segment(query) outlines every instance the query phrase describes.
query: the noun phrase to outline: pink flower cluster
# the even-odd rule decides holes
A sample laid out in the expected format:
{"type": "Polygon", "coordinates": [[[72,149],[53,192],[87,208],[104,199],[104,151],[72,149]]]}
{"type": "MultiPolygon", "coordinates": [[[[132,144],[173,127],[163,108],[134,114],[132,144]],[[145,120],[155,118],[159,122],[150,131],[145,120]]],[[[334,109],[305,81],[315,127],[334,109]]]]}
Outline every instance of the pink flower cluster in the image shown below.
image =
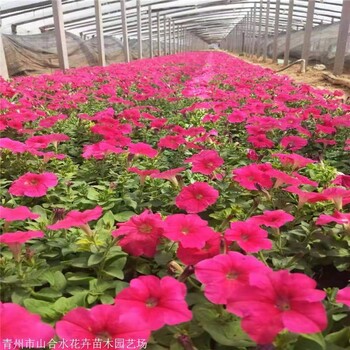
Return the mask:
{"type": "Polygon", "coordinates": [[[196,278],[204,284],[204,295],[213,303],[226,305],[228,311],[242,318],[242,328],[259,344],[271,344],[278,333],[285,329],[297,333],[317,333],[323,331],[327,325],[327,317],[325,309],[321,301],[326,297],[325,292],[315,289],[316,282],[304,274],[296,273],[291,273],[285,270],[273,271],[253,256],[246,256],[235,252],[231,252],[225,255],[218,255],[213,258],[201,261],[195,267],[196,278]]]}

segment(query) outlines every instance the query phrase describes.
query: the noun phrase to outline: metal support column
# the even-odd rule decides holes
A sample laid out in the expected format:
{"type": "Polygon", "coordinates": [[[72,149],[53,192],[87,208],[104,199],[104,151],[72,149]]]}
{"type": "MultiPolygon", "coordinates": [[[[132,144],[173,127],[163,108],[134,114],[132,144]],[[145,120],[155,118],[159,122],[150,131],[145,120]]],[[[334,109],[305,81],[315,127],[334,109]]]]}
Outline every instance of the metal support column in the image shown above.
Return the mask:
{"type": "Polygon", "coordinates": [[[120,0],[121,12],[122,21],[123,39],[123,43],[125,59],[126,62],[130,62],[130,54],[129,50],[128,33],[127,22],[126,11],[125,0],[120,0]]]}
{"type": "Polygon", "coordinates": [[[346,47],[348,40],[349,35],[350,15],[350,1],[344,0],[343,5],[341,17],[339,25],[338,37],[333,72],[335,75],[339,75],[343,73],[345,58],[346,47]]]}
{"type": "Polygon", "coordinates": [[[160,14],[158,11],[157,16],[157,48],[158,56],[161,56],[161,44],[160,37],[161,39],[160,30],[160,14]]]}
{"type": "Polygon", "coordinates": [[[138,55],[139,59],[142,59],[143,55],[142,50],[142,24],[141,5],[141,0],[137,0],[137,29],[138,47],[138,55]]]}
{"type": "Polygon", "coordinates": [[[256,56],[259,57],[260,57],[261,40],[262,26],[262,16],[263,6],[263,2],[264,1],[260,0],[260,4],[259,21],[258,34],[258,38],[256,52],[256,56]]]}
{"type": "Polygon", "coordinates": [[[252,44],[253,38],[253,9],[252,9],[249,14],[249,40],[247,50],[248,55],[251,55],[252,44]]]}
{"type": "Polygon", "coordinates": [[[163,17],[163,29],[164,33],[163,34],[164,46],[164,50],[163,54],[166,55],[167,53],[167,25],[166,27],[167,20],[165,14],[163,17]]]}
{"type": "Polygon", "coordinates": [[[269,25],[270,7],[270,0],[267,0],[266,16],[265,23],[264,43],[263,52],[263,62],[266,62],[267,56],[268,37],[269,25]]]}
{"type": "Polygon", "coordinates": [[[302,54],[301,58],[305,60],[305,67],[307,66],[310,53],[311,37],[313,25],[313,21],[315,8],[316,0],[309,0],[308,3],[308,7],[306,23],[305,27],[304,40],[302,54]]]}
{"type": "Polygon", "coordinates": [[[179,53],[180,51],[180,28],[181,27],[177,26],[177,38],[176,53],[179,53]]]}
{"type": "Polygon", "coordinates": [[[169,17],[168,22],[168,53],[171,54],[172,54],[171,45],[171,20],[169,17]]]}
{"type": "Polygon", "coordinates": [[[106,66],[105,53],[104,44],[103,23],[102,17],[101,0],[94,0],[95,7],[96,25],[96,32],[98,44],[98,55],[99,65],[102,66],[106,66]]]}
{"type": "Polygon", "coordinates": [[[59,61],[59,65],[62,70],[65,70],[69,68],[68,54],[67,50],[66,39],[64,28],[63,14],[62,7],[62,0],[52,0],[52,7],[54,23],[56,39],[56,43],[59,61]]]}
{"type": "Polygon", "coordinates": [[[1,26],[0,29],[0,77],[4,77],[2,78],[7,79],[9,78],[7,66],[6,60],[3,43],[1,35],[1,26]]]}
{"type": "Polygon", "coordinates": [[[149,42],[150,58],[153,58],[153,40],[152,33],[153,35],[152,26],[152,10],[150,5],[148,8],[148,22],[149,28],[149,42]]]}
{"type": "Polygon", "coordinates": [[[252,40],[251,55],[253,56],[255,51],[256,37],[256,3],[254,3],[253,14],[253,27],[252,40]]]}
{"type": "Polygon", "coordinates": [[[172,23],[172,52],[173,54],[177,53],[175,51],[175,24],[173,20],[172,23]]]}
{"type": "Polygon", "coordinates": [[[289,61],[289,56],[291,37],[292,26],[293,16],[293,12],[294,0],[289,0],[288,23],[287,21],[287,25],[286,40],[285,44],[284,61],[284,65],[288,65],[289,61]]]}
{"type": "Polygon", "coordinates": [[[276,63],[277,63],[278,55],[278,41],[279,25],[280,7],[280,0],[276,0],[275,18],[274,27],[273,49],[273,62],[276,63]]]}

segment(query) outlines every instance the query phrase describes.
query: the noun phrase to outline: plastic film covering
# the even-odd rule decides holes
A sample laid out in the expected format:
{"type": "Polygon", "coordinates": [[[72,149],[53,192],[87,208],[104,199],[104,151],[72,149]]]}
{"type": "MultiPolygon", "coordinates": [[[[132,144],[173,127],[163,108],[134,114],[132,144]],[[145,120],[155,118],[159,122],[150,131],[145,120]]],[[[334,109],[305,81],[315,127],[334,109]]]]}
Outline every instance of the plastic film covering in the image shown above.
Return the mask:
{"type": "MultiPolygon", "coordinates": [[[[310,50],[309,61],[310,64],[315,63],[322,63],[328,67],[332,67],[334,63],[339,27],[339,23],[328,25],[321,25],[314,27],[312,33],[310,50]]],[[[304,30],[298,31],[292,33],[291,37],[290,58],[300,59],[301,58],[303,46],[304,34],[304,30]]],[[[283,58],[285,47],[285,34],[280,34],[277,41],[278,51],[278,57],[283,58]]],[[[347,41],[344,70],[350,73],[350,32],[347,41]]],[[[268,47],[268,56],[272,57],[273,47],[273,40],[270,40],[268,47]]]]}
{"type": "MultiPolygon", "coordinates": [[[[40,34],[30,35],[2,35],[6,59],[10,76],[26,75],[50,73],[59,68],[59,63],[57,51],[55,33],[51,31],[40,34]]],[[[98,56],[97,39],[95,38],[85,41],[72,33],[66,32],[66,41],[70,67],[73,68],[84,66],[93,66],[98,65],[98,56]]],[[[117,38],[106,36],[105,41],[106,59],[108,64],[120,62],[124,61],[123,45],[117,38]]]]}

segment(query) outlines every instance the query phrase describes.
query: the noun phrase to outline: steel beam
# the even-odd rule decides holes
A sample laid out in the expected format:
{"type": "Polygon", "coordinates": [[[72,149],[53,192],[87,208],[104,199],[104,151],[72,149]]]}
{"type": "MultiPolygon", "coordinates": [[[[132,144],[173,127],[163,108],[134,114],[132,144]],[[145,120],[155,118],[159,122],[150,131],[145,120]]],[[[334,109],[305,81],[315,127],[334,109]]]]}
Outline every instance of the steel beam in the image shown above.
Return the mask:
{"type": "Polygon", "coordinates": [[[103,23],[101,7],[101,0],[94,0],[95,9],[96,21],[96,32],[98,44],[98,53],[99,65],[102,66],[106,66],[105,51],[104,44],[103,23]]]}
{"type": "Polygon", "coordinates": [[[128,37],[128,31],[127,22],[126,11],[125,0],[120,0],[121,12],[122,21],[123,39],[123,43],[125,60],[126,62],[130,62],[130,55],[128,37]]]}
{"type": "Polygon", "coordinates": [[[4,79],[8,79],[9,77],[7,65],[4,49],[2,37],[1,32],[1,26],[0,29],[0,76],[4,78],[4,79]]]}
{"type": "Polygon", "coordinates": [[[62,0],[52,0],[52,7],[54,23],[56,40],[57,51],[58,55],[59,63],[60,68],[64,71],[69,68],[68,52],[67,49],[66,38],[64,28],[63,14],[62,7],[62,0]]]}
{"type": "Polygon", "coordinates": [[[138,55],[139,59],[142,59],[143,55],[142,50],[142,23],[141,4],[141,0],[137,0],[136,8],[137,10],[137,30],[138,48],[138,55]]]}
{"type": "Polygon", "coordinates": [[[160,14],[158,11],[157,16],[157,48],[158,56],[161,56],[161,42],[160,25],[160,14]]]}
{"type": "Polygon", "coordinates": [[[302,56],[301,58],[305,60],[305,67],[307,66],[310,53],[311,38],[313,26],[313,21],[315,9],[316,0],[309,0],[308,5],[307,17],[306,22],[303,45],[302,56]]]}
{"type": "Polygon", "coordinates": [[[280,6],[280,0],[276,0],[275,18],[274,29],[273,48],[273,56],[272,58],[274,63],[277,63],[278,57],[278,43],[279,25],[280,6]]]}
{"type": "Polygon", "coordinates": [[[285,45],[284,60],[284,64],[285,66],[288,65],[289,61],[289,57],[291,38],[292,26],[293,16],[293,12],[294,0],[289,0],[289,6],[288,17],[287,28],[285,45]]]}
{"type": "Polygon", "coordinates": [[[350,14],[350,0],[344,0],[343,5],[341,19],[339,25],[338,37],[333,72],[335,75],[339,75],[343,73],[344,67],[346,48],[347,43],[349,39],[350,14]]]}
{"type": "Polygon", "coordinates": [[[152,21],[152,9],[150,5],[148,8],[148,22],[149,28],[148,26],[149,36],[149,42],[150,58],[153,58],[153,42],[152,21]]]}
{"type": "Polygon", "coordinates": [[[167,24],[166,26],[167,22],[167,19],[165,15],[163,17],[163,32],[164,38],[163,36],[164,42],[164,53],[162,54],[167,55],[167,24]]]}

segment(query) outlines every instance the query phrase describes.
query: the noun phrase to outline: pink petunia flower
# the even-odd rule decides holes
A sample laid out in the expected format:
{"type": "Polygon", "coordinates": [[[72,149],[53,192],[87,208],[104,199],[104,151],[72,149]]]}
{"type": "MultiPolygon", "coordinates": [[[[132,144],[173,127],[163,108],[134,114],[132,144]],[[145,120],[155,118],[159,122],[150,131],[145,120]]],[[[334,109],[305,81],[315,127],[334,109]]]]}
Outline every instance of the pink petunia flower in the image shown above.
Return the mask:
{"type": "Polygon", "coordinates": [[[349,203],[350,203],[350,190],[346,189],[343,187],[329,187],[322,191],[322,195],[326,197],[328,201],[329,200],[334,202],[336,210],[341,210],[343,206],[349,203]]]}
{"type": "Polygon", "coordinates": [[[296,186],[290,186],[283,189],[285,191],[298,195],[299,199],[298,200],[298,207],[302,207],[305,203],[315,203],[320,201],[324,201],[328,200],[326,196],[321,193],[315,192],[310,192],[304,191],[300,189],[296,186]]]}
{"type": "Polygon", "coordinates": [[[28,172],[20,177],[12,183],[9,189],[9,193],[15,196],[40,197],[46,195],[48,189],[56,186],[58,182],[58,178],[54,173],[46,172],[40,174],[32,173],[28,172]]]}
{"type": "Polygon", "coordinates": [[[186,140],[185,140],[183,136],[177,135],[167,135],[159,140],[158,145],[158,147],[162,148],[166,148],[175,150],[179,148],[180,146],[184,144],[186,140]]]}
{"type": "MultiPolygon", "coordinates": [[[[87,350],[95,350],[94,341],[109,340],[122,340],[126,347],[127,340],[131,339],[138,340],[139,345],[135,342],[133,349],[143,349],[150,335],[150,330],[148,325],[135,313],[127,311],[122,313],[113,305],[97,305],[89,309],[78,307],[68,312],[56,325],[56,330],[57,334],[61,339],[68,340],[80,340],[85,341],[87,350]],[[140,340],[144,340],[142,345],[140,340]]],[[[123,344],[119,349],[126,349],[123,344]]]]}
{"type": "Polygon", "coordinates": [[[34,136],[32,137],[27,139],[25,142],[26,145],[31,148],[40,149],[47,148],[50,143],[53,143],[57,145],[58,142],[66,141],[70,139],[67,135],[63,134],[49,134],[47,135],[34,136]]]}
{"type": "Polygon", "coordinates": [[[197,154],[192,156],[184,161],[186,163],[192,163],[192,171],[206,175],[210,175],[211,174],[219,167],[224,163],[223,159],[219,156],[218,152],[214,150],[204,150],[197,154]]]}
{"type": "Polygon", "coordinates": [[[19,206],[15,208],[9,208],[1,206],[0,207],[0,219],[4,219],[6,222],[10,222],[18,220],[35,219],[40,217],[40,215],[35,213],[31,212],[28,207],[24,206],[19,206]]]}
{"type": "Polygon", "coordinates": [[[179,184],[176,177],[178,174],[185,170],[185,168],[184,167],[180,167],[178,168],[170,169],[166,171],[162,172],[159,172],[151,174],[150,177],[160,179],[165,179],[170,181],[174,186],[178,187],[179,185],[179,184]]]}
{"type": "Polygon", "coordinates": [[[167,217],[165,221],[164,232],[164,236],[171,240],[181,243],[182,247],[187,248],[200,248],[204,247],[206,241],[213,235],[214,231],[208,226],[208,222],[202,219],[196,214],[174,214],[167,217]]]}
{"type": "Polygon", "coordinates": [[[336,296],[336,302],[339,303],[347,305],[349,308],[350,306],[350,287],[346,287],[340,290],[339,290],[336,296]]]}
{"type": "Polygon", "coordinates": [[[29,344],[29,342],[35,343],[40,341],[46,343],[52,339],[55,335],[54,329],[48,324],[42,322],[39,315],[33,314],[29,312],[23,307],[14,303],[4,303],[0,302],[0,312],[1,316],[0,329],[0,340],[1,344],[0,349],[13,349],[20,348],[20,346],[15,346],[15,342],[18,344],[29,344]]]}
{"type": "Polygon", "coordinates": [[[219,254],[220,254],[220,250],[221,246],[222,238],[220,234],[214,231],[213,232],[212,236],[206,240],[205,245],[201,248],[187,248],[183,247],[180,243],[176,253],[179,260],[187,265],[192,265],[196,264],[200,261],[211,258],[219,254]]]}
{"type": "Polygon", "coordinates": [[[155,158],[157,155],[158,154],[157,150],[153,149],[149,144],[140,142],[138,143],[129,145],[129,151],[131,154],[138,155],[142,155],[146,156],[150,158],[155,158]]]}
{"type": "Polygon", "coordinates": [[[151,174],[155,174],[159,173],[159,170],[157,169],[145,169],[145,170],[137,168],[138,167],[131,167],[127,169],[130,172],[138,174],[140,178],[140,184],[143,185],[147,177],[153,175],[151,174]]]}
{"type": "Polygon", "coordinates": [[[153,257],[156,252],[156,248],[164,231],[164,224],[159,213],[153,214],[149,210],[145,210],[142,214],[133,216],[127,222],[118,224],[119,228],[113,231],[112,234],[115,237],[120,237],[118,244],[122,247],[124,251],[132,255],[137,256],[143,255],[149,257],[153,257]]]}
{"type": "Polygon", "coordinates": [[[239,112],[238,110],[233,112],[229,115],[227,117],[228,122],[233,123],[240,123],[246,121],[247,117],[248,117],[246,112],[240,111],[239,112]]]}
{"type": "Polygon", "coordinates": [[[291,273],[285,269],[280,271],[271,271],[263,273],[251,273],[249,277],[249,282],[244,286],[239,286],[233,290],[227,302],[227,310],[242,318],[242,328],[255,341],[259,344],[271,344],[279,332],[286,329],[294,333],[317,333],[323,331],[327,325],[327,315],[324,307],[321,301],[325,298],[326,293],[316,289],[316,282],[308,276],[298,273],[291,273]]]}
{"type": "Polygon", "coordinates": [[[272,211],[266,211],[261,215],[254,216],[249,219],[249,222],[253,222],[259,225],[264,225],[266,226],[275,228],[279,228],[288,222],[290,222],[294,220],[294,216],[282,210],[274,210],[272,211]]]}
{"type": "Polygon", "coordinates": [[[245,285],[247,284],[249,275],[253,272],[265,273],[270,269],[253,256],[249,256],[236,252],[228,252],[228,254],[221,254],[209,259],[204,260],[195,265],[195,274],[197,279],[204,284],[204,294],[208,300],[216,304],[226,304],[228,299],[235,287],[245,285]]]}
{"type": "Polygon", "coordinates": [[[233,170],[233,176],[234,174],[233,180],[238,182],[241,186],[249,190],[256,190],[259,188],[256,186],[260,186],[265,189],[270,189],[273,185],[269,172],[274,168],[268,163],[263,164],[252,164],[233,170]]]}
{"type": "Polygon", "coordinates": [[[44,233],[41,231],[27,231],[25,232],[21,231],[17,231],[15,232],[11,232],[0,235],[0,243],[6,244],[8,246],[12,253],[16,261],[19,261],[20,259],[21,248],[24,243],[34,238],[40,238],[44,237],[44,233]]]}
{"type": "Polygon", "coordinates": [[[258,134],[256,135],[252,135],[247,138],[247,141],[251,143],[254,147],[259,149],[266,148],[273,148],[274,146],[274,142],[267,138],[265,134],[258,134]]]}
{"type": "Polygon", "coordinates": [[[100,142],[90,145],[85,145],[84,148],[83,152],[82,157],[86,159],[92,158],[99,159],[103,159],[108,155],[112,153],[115,154],[119,154],[123,152],[122,148],[118,147],[116,147],[113,145],[105,141],[100,141],[100,142]]]}
{"type": "Polygon", "coordinates": [[[268,232],[262,229],[253,221],[248,220],[244,222],[240,221],[233,222],[230,224],[230,228],[225,231],[225,237],[228,242],[236,242],[240,248],[247,252],[255,253],[263,249],[272,249],[272,242],[267,238],[268,232]]]}
{"type": "MultiPolygon", "coordinates": [[[[55,230],[66,229],[74,227],[79,227],[84,229],[89,221],[97,220],[102,214],[103,210],[101,206],[96,206],[94,209],[86,210],[81,212],[76,210],[71,211],[66,214],[65,218],[56,222],[55,224],[46,226],[50,229],[55,230]]],[[[88,232],[89,234],[92,232],[88,232]]]]}
{"type": "Polygon", "coordinates": [[[322,226],[327,224],[331,222],[335,222],[335,223],[344,225],[344,226],[346,230],[350,230],[350,213],[342,213],[338,211],[335,211],[333,215],[321,214],[317,220],[316,221],[316,225],[318,225],[322,226]]]}
{"type": "Polygon", "coordinates": [[[26,152],[28,147],[24,143],[8,138],[1,138],[0,141],[0,149],[6,149],[10,150],[14,153],[22,153],[26,152]]]}
{"type": "Polygon", "coordinates": [[[292,151],[296,151],[304,147],[308,144],[308,141],[305,139],[301,137],[297,136],[286,136],[282,138],[280,143],[284,148],[292,151]]]}
{"type": "Polygon", "coordinates": [[[278,154],[273,154],[274,157],[278,157],[283,166],[291,166],[293,170],[294,170],[305,167],[307,165],[313,163],[315,163],[315,161],[309,158],[306,158],[300,155],[293,153],[295,154],[288,154],[276,153],[278,154]]]}
{"type": "Polygon", "coordinates": [[[191,320],[192,314],[187,305],[185,300],[186,290],[186,285],[171,277],[167,277],[159,278],[155,276],[141,276],[130,281],[130,287],[124,289],[116,296],[115,300],[116,306],[119,312],[124,313],[133,312],[137,314],[139,318],[145,321],[151,330],[156,330],[161,328],[165,325],[173,325],[182,323],[191,320]]]}
{"type": "Polygon", "coordinates": [[[214,204],[219,196],[219,192],[208,184],[204,182],[196,182],[183,188],[178,195],[175,200],[176,205],[177,207],[186,211],[189,213],[198,213],[203,211],[207,209],[210,205],[214,204]]]}
{"type": "Polygon", "coordinates": [[[345,187],[350,189],[350,175],[339,175],[334,179],[333,184],[334,184],[345,187]]]}

